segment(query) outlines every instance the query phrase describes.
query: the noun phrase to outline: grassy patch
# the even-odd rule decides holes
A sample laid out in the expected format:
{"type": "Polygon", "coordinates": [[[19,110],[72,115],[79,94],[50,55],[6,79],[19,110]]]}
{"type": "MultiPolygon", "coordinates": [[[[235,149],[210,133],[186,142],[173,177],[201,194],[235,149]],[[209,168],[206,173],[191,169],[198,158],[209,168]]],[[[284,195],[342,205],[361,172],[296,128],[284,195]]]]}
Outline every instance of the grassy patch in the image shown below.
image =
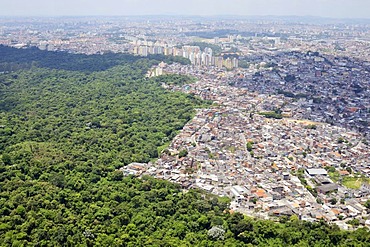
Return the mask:
{"type": "Polygon", "coordinates": [[[345,187],[352,189],[359,189],[364,182],[369,182],[368,179],[363,178],[349,177],[344,177],[342,183],[345,187]]]}
{"type": "Polygon", "coordinates": [[[328,174],[330,178],[333,182],[338,182],[340,178],[340,175],[338,171],[334,171],[336,172],[329,172],[328,174]]]}

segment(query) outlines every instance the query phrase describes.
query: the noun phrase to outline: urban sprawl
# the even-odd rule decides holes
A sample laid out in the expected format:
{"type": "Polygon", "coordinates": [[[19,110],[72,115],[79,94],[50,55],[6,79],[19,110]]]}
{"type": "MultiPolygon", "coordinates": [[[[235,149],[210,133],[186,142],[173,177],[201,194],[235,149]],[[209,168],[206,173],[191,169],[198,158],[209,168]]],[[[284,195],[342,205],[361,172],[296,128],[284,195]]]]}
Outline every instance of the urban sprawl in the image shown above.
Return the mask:
{"type": "Polygon", "coordinates": [[[127,53],[145,57],[154,54],[185,57],[191,61],[189,65],[159,63],[148,72],[148,77],[170,74],[181,74],[196,78],[194,83],[179,86],[163,84],[168,90],[182,91],[213,102],[208,109],[198,109],[194,118],[189,121],[154,163],[133,163],[120,169],[124,174],[138,176],[149,175],[181,184],[184,189],[198,188],[217,195],[231,198],[231,209],[256,217],[265,218],[296,215],[302,220],[313,221],[324,220],[335,223],[346,230],[361,225],[370,227],[370,212],[365,205],[370,196],[370,22],[356,20],[309,19],[289,18],[219,18],[121,17],[96,19],[86,18],[30,18],[14,20],[0,19],[0,44],[21,48],[34,46],[44,50],[91,54],[114,52],[127,53]]]}

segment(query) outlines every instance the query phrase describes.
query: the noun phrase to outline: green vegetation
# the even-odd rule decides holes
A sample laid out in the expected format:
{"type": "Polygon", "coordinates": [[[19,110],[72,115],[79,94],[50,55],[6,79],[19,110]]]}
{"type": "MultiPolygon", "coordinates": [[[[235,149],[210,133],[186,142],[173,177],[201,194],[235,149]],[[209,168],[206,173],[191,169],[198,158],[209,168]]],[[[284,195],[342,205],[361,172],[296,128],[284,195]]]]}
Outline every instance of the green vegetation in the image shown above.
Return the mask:
{"type": "Polygon", "coordinates": [[[306,125],[305,128],[308,129],[317,129],[317,125],[313,124],[308,124],[310,125],[306,125]]]}
{"type": "Polygon", "coordinates": [[[250,66],[250,62],[249,61],[241,60],[239,62],[239,67],[242,68],[249,68],[250,66]]]}
{"type": "MultiPolygon", "coordinates": [[[[71,72],[65,69],[67,53],[56,53],[62,57],[53,62],[54,69],[33,66],[0,76],[0,245],[5,246],[305,246],[366,246],[370,241],[370,232],[362,228],[352,232],[341,231],[338,227],[321,222],[313,223],[284,218],[281,223],[248,218],[238,213],[229,214],[228,209],[230,200],[224,197],[220,198],[197,190],[182,192],[179,185],[145,176],[141,179],[126,177],[115,169],[132,161],[145,162],[156,158],[161,151],[192,116],[194,107],[203,107],[204,102],[188,95],[164,90],[157,81],[143,78],[147,68],[159,61],[146,59],[120,60],[120,64],[104,70],[99,64],[102,58],[98,56],[87,57],[88,63],[96,64],[97,71],[88,71],[84,63],[79,68],[73,59],[79,60],[85,57],[74,56],[69,62],[75,66],[71,72]]],[[[1,57],[3,62],[15,60],[9,52],[7,58],[1,57]]],[[[39,55],[23,61],[32,65],[33,59],[39,55]]],[[[15,56],[21,57],[21,51],[14,50],[15,56]]]]}
{"type": "Polygon", "coordinates": [[[263,116],[267,118],[282,119],[283,117],[284,116],[280,113],[277,113],[273,111],[269,111],[267,112],[259,112],[258,114],[263,116]]]}
{"type": "Polygon", "coordinates": [[[331,172],[336,172],[336,170],[334,166],[326,166],[325,169],[326,171],[331,172]]]}
{"type": "Polygon", "coordinates": [[[340,180],[341,176],[338,171],[335,170],[334,172],[330,172],[329,170],[328,174],[330,178],[333,182],[338,182],[340,180]]]}
{"type": "Polygon", "coordinates": [[[334,205],[338,203],[336,202],[338,202],[336,198],[331,198],[330,201],[331,204],[334,205]]]}
{"type": "Polygon", "coordinates": [[[293,175],[296,175],[304,187],[315,197],[317,197],[318,194],[316,190],[310,186],[308,184],[307,180],[305,178],[304,174],[304,170],[305,169],[301,168],[297,170],[296,174],[293,175]]]}
{"type": "Polygon", "coordinates": [[[339,137],[337,141],[338,144],[344,143],[348,143],[348,140],[344,139],[343,137],[339,137]]]}
{"type": "Polygon", "coordinates": [[[184,157],[188,155],[188,153],[187,149],[183,149],[179,152],[178,157],[180,158],[184,157]]]}
{"type": "MultiPolygon", "coordinates": [[[[339,182],[344,186],[351,189],[359,189],[363,183],[369,183],[370,179],[368,179],[362,176],[356,175],[358,176],[341,176],[339,172],[332,166],[325,167],[325,168],[328,172],[329,177],[334,181],[332,182],[339,182]]],[[[342,169],[343,168],[350,173],[352,173],[352,169],[350,167],[346,167],[346,164],[341,164],[342,169]]]]}
{"type": "Polygon", "coordinates": [[[322,101],[323,100],[319,97],[312,97],[313,103],[318,104],[320,104],[322,101]]]}
{"type": "Polygon", "coordinates": [[[149,55],[145,60],[142,57],[125,54],[115,53],[107,53],[103,55],[92,55],[74,54],[62,52],[54,52],[42,51],[36,48],[24,49],[16,49],[0,45],[0,71],[15,71],[21,69],[25,69],[37,66],[52,69],[60,69],[74,71],[92,72],[103,71],[118,65],[125,65],[129,63],[133,63],[139,61],[143,62],[144,61],[149,62],[153,65],[162,61],[170,64],[176,62],[183,64],[190,64],[190,60],[182,57],[177,56],[149,55]]]}
{"type": "Polygon", "coordinates": [[[307,186],[308,184],[304,176],[304,170],[305,169],[301,168],[297,170],[296,174],[293,175],[296,175],[298,177],[302,184],[302,185],[307,186]]]}
{"type": "Polygon", "coordinates": [[[369,182],[369,180],[364,178],[358,177],[348,177],[348,176],[343,178],[342,183],[345,187],[352,189],[359,189],[364,182],[369,182]]]}
{"type": "Polygon", "coordinates": [[[292,82],[296,80],[296,77],[293,75],[286,75],[284,78],[285,81],[288,82],[292,82]]]}
{"type": "MultiPolygon", "coordinates": [[[[236,149],[235,146],[231,146],[227,147],[227,150],[231,152],[231,153],[235,153],[236,149]]],[[[210,157],[214,158],[215,157],[214,154],[213,155],[210,151],[209,156],[210,157]]]]}
{"type": "Polygon", "coordinates": [[[247,149],[248,151],[252,151],[253,147],[253,142],[249,141],[247,143],[247,149]]]}
{"type": "Polygon", "coordinates": [[[163,75],[151,78],[154,82],[163,83],[164,83],[168,85],[182,86],[188,84],[194,83],[197,80],[194,78],[192,78],[188,76],[186,76],[175,74],[170,74],[166,75],[163,75]]]}
{"type": "Polygon", "coordinates": [[[368,199],[365,203],[365,207],[368,209],[370,209],[370,199],[368,199]]]}
{"type": "Polygon", "coordinates": [[[298,99],[303,98],[308,98],[309,95],[300,93],[296,94],[292,92],[288,91],[283,91],[285,90],[278,89],[277,92],[277,94],[281,94],[285,96],[286,97],[298,99]]]}
{"type": "Polygon", "coordinates": [[[248,153],[249,151],[250,153],[253,149],[253,145],[254,143],[252,141],[248,141],[246,145],[248,153]]]}
{"type": "Polygon", "coordinates": [[[359,219],[351,219],[353,220],[349,220],[347,223],[353,226],[359,226],[360,222],[359,223],[359,219]]]}
{"type": "Polygon", "coordinates": [[[90,162],[105,166],[109,165],[113,168],[135,161],[146,162],[153,158],[158,157],[158,147],[166,145],[193,116],[195,107],[201,107],[202,102],[190,95],[165,91],[156,81],[143,79],[142,74],[146,65],[139,60],[132,65],[118,66],[103,72],[88,74],[35,68],[31,71],[20,71],[15,74],[8,74],[1,76],[6,84],[6,93],[0,100],[0,108],[2,112],[0,116],[1,125],[6,125],[0,131],[4,133],[0,137],[0,150],[5,154],[11,154],[15,163],[14,153],[33,146],[38,150],[47,145],[61,151],[59,158],[63,160],[90,162]],[[13,148],[18,144],[19,148],[13,148]]]}
{"type": "Polygon", "coordinates": [[[340,174],[336,169],[334,166],[326,166],[325,169],[325,171],[326,169],[331,180],[333,180],[333,182],[337,182],[341,179],[341,175],[340,174]]]}
{"type": "Polygon", "coordinates": [[[219,55],[222,51],[221,47],[217,45],[209,43],[203,42],[193,42],[188,45],[193,46],[199,46],[202,51],[207,47],[207,48],[211,48],[213,52],[213,55],[219,55]]]}

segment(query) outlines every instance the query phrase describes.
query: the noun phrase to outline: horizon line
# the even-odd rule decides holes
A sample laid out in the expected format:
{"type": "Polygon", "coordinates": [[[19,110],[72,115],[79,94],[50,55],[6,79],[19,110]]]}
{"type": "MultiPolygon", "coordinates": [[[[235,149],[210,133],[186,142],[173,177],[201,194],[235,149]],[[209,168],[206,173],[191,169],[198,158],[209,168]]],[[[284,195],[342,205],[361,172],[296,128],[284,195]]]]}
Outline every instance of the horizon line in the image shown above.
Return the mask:
{"type": "Polygon", "coordinates": [[[226,17],[231,18],[229,17],[242,18],[272,18],[270,17],[277,18],[303,18],[320,19],[343,20],[369,20],[370,22],[370,17],[329,17],[325,16],[305,15],[252,15],[230,14],[203,15],[195,14],[192,15],[186,14],[163,13],[165,14],[146,14],[124,15],[105,15],[101,14],[83,15],[0,15],[0,18],[61,18],[65,17],[70,18],[75,18],[98,17],[176,17],[181,18],[186,17],[190,18],[199,17],[203,18],[222,17],[226,17]]]}

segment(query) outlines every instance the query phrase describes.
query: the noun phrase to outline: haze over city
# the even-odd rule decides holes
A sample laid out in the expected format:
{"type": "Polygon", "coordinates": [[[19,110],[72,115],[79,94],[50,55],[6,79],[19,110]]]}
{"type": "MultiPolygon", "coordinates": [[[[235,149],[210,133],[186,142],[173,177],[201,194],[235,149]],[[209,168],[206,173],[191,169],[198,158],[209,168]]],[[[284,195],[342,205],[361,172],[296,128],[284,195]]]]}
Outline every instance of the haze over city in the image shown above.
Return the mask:
{"type": "Polygon", "coordinates": [[[244,16],[249,15],[276,15],[317,16],[337,18],[370,18],[370,1],[364,0],[355,0],[351,1],[345,0],[262,0],[258,1],[254,0],[191,0],[186,1],[182,0],[161,0],[157,1],[145,0],[115,0],[99,1],[77,0],[54,1],[40,0],[27,1],[25,0],[15,0],[9,1],[1,0],[0,16],[52,16],[109,15],[178,15],[240,15],[244,16]]]}

